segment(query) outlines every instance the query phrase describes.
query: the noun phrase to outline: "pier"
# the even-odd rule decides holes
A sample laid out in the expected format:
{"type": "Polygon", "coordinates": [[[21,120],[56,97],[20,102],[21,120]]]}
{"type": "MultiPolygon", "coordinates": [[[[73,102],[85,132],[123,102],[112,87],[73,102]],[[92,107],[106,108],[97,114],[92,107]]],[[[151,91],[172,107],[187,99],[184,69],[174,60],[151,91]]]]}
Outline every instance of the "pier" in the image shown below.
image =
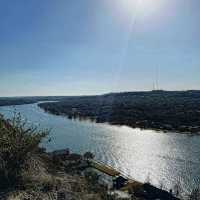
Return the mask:
{"type": "Polygon", "coordinates": [[[157,188],[154,186],[148,183],[142,183],[138,181],[131,179],[126,175],[118,170],[101,162],[93,160],[90,160],[89,162],[89,166],[113,178],[113,188],[120,191],[125,192],[134,191],[134,194],[139,197],[143,197],[145,199],[149,199],[149,198],[153,200],[159,199],[166,200],[180,200],[180,199],[173,196],[172,192],[170,192],[157,188]]]}
{"type": "Polygon", "coordinates": [[[105,174],[106,174],[112,177],[115,177],[120,175],[120,172],[109,166],[104,164],[104,163],[98,161],[92,160],[90,162],[90,166],[105,174]]]}
{"type": "Polygon", "coordinates": [[[90,167],[91,167],[107,175],[112,177],[114,182],[116,183],[118,181],[122,183],[120,189],[122,191],[127,191],[134,188],[138,188],[143,186],[143,183],[137,181],[129,178],[129,177],[122,172],[110,166],[105,164],[102,162],[97,161],[93,160],[90,160],[90,167]]]}

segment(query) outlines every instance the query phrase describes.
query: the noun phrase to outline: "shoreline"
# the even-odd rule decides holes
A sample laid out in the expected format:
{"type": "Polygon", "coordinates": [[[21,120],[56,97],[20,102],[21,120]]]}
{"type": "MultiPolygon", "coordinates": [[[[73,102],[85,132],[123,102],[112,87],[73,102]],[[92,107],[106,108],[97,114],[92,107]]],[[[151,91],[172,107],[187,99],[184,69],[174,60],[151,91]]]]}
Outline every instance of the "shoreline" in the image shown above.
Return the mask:
{"type": "MultiPolygon", "coordinates": [[[[165,133],[167,132],[180,134],[194,136],[200,136],[200,127],[196,128],[199,130],[194,132],[188,130],[184,131],[185,130],[181,131],[180,129],[173,129],[162,128],[158,126],[158,127],[147,126],[133,125],[122,123],[113,122],[105,121],[98,121],[92,118],[88,117],[84,117],[76,115],[74,116],[69,115],[66,113],[59,113],[61,114],[54,113],[49,110],[44,110],[46,109],[39,105],[41,104],[39,103],[36,105],[43,110],[45,112],[52,115],[57,116],[65,117],[71,120],[86,121],[90,121],[91,123],[102,124],[106,124],[116,126],[126,126],[130,128],[137,129],[137,128],[143,130],[152,130],[152,131],[165,133]]],[[[186,125],[185,129],[193,128],[195,127],[187,127],[186,125]]],[[[165,126],[165,124],[164,124],[160,126],[165,126]]]]}
{"type": "Polygon", "coordinates": [[[30,104],[36,103],[41,108],[47,112],[56,115],[66,116],[70,119],[74,118],[75,119],[85,120],[89,119],[97,123],[107,123],[113,125],[117,125],[121,126],[125,125],[132,128],[138,128],[146,130],[152,130],[166,132],[173,132],[190,135],[196,135],[200,134],[200,91],[161,91],[131,92],[109,93],[108,94],[88,96],[60,96],[32,97],[0,98],[0,106],[8,106],[30,104]]]}
{"type": "MultiPolygon", "coordinates": [[[[0,107],[13,106],[28,105],[35,104],[46,113],[51,114],[55,116],[59,116],[66,117],[71,120],[87,121],[87,120],[93,123],[101,124],[105,124],[117,126],[126,126],[133,129],[138,128],[142,130],[152,130],[158,132],[166,133],[167,132],[171,132],[179,134],[189,135],[193,136],[198,135],[196,136],[200,135],[200,127],[197,127],[198,131],[192,132],[194,131],[182,131],[179,129],[170,129],[157,127],[145,126],[133,125],[122,123],[113,122],[105,121],[98,121],[92,118],[88,117],[77,116],[77,115],[72,116],[68,114],[64,113],[59,113],[61,114],[54,113],[49,110],[44,110],[46,109],[41,106],[40,105],[47,103],[59,103],[59,101],[41,101],[37,101],[35,102],[23,103],[11,105],[0,105],[0,107]]],[[[193,128],[195,127],[189,127],[185,126],[185,129],[193,128]]],[[[162,126],[166,126],[164,123],[162,126]]]]}

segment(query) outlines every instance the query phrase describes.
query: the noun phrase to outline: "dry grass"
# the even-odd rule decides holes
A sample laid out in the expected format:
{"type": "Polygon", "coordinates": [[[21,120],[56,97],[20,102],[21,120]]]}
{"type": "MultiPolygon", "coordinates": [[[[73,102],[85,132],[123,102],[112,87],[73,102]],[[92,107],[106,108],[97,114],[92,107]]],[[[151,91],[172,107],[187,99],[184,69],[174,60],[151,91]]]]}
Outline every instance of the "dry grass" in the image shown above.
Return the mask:
{"type": "Polygon", "coordinates": [[[58,171],[52,164],[52,159],[48,154],[44,153],[39,156],[35,155],[30,158],[27,164],[27,169],[22,171],[23,183],[22,188],[13,190],[10,192],[8,192],[5,199],[8,200],[60,200],[64,199],[83,200],[90,200],[94,199],[99,200],[103,199],[102,196],[100,187],[95,187],[99,189],[96,191],[92,191],[87,179],[83,176],[76,174],[72,175],[65,172],[65,170],[60,167],[58,171]]]}

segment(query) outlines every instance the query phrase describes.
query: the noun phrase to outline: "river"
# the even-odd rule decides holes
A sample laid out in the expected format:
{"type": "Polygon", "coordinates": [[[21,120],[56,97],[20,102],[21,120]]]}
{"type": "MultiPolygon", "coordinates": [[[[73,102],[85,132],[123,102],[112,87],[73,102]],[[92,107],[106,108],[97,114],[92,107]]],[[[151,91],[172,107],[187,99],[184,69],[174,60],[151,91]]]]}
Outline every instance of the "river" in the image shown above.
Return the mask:
{"type": "Polygon", "coordinates": [[[72,152],[82,153],[88,151],[94,152],[97,160],[102,161],[122,171],[126,174],[135,179],[143,182],[148,180],[153,184],[157,186],[163,185],[165,189],[169,189],[178,183],[185,192],[200,185],[200,136],[191,136],[175,133],[164,133],[151,130],[143,130],[130,128],[126,126],[116,126],[105,124],[98,124],[87,121],[71,120],[65,117],[52,115],[45,112],[35,104],[28,104],[30,105],[8,106],[0,107],[0,112],[7,118],[12,117],[14,112],[20,112],[23,117],[27,119],[30,124],[35,124],[41,129],[51,129],[50,133],[51,141],[50,143],[44,143],[43,145],[49,151],[66,148],[70,148],[72,152]]]}

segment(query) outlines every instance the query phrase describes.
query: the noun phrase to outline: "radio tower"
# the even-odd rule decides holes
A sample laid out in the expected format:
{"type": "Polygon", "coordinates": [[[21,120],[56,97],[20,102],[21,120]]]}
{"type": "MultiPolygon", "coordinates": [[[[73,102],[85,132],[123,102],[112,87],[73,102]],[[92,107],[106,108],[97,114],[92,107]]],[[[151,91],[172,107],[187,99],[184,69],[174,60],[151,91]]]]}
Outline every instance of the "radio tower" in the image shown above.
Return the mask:
{"type": "Polygon", "coordinates": [[[159,70],[157,66],[156,69],[156,90],[157,90],[161,89],[159,87],[159,70]]]}
{"type": "Polygon", "coordinates": [[[157,91],[160,90],[159,83],[159,70],[157,66],[155,69],[155,78],[153,82],[153,91],[157,91]]]}

